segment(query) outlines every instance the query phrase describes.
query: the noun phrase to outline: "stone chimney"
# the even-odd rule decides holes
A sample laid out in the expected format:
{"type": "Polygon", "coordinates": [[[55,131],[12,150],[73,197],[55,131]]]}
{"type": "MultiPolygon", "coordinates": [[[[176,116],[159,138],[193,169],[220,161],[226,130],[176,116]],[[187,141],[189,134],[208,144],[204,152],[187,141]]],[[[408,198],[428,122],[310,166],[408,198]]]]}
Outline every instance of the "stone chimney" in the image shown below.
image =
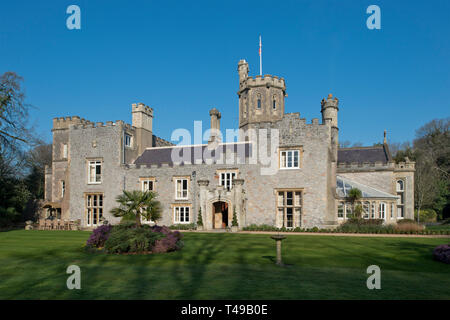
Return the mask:
{"type": "Polygon", "coordinates": [[[216,108],[212,108],[209,113],[211,118],[211,127],[210,134],[209,143],[216,142],[220,142],[220,134],[221,136],[220,129],[220,122],[221,114],[216,108]]]}

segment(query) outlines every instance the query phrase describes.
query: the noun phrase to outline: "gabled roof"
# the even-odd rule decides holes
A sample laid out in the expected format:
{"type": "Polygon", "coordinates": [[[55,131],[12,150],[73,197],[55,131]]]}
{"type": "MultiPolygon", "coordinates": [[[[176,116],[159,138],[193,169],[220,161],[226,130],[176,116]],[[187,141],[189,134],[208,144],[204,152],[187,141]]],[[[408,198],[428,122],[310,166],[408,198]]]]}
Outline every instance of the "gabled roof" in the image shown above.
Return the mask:
{"type": "Polygon", "coordinates": [[[361,163],[368,162],[370,163],[381,162],[384,164],[391,161],[391,156],[387,145],[385,144],[380,146],[364,147],[340,148],[338,150],[338,163],[361,163]]]}
{"type": "Polygon", "coordinates": [[[348,179],[338,175],[336,178],[337,182],[336,192],[339,198],[346,198],[350,189],[355,188],[361,190],[363,198],[376,198],[393,199],[397,199],[397,196],[374,188],[348,179]]]}
{"type": "MultiPolygon", "coordinates": [[[[184,155],[190,159],[190,163],[193,164],[206,163],[206,161],[216,161],[219,159],[223,158],[222,163],[226,163],[225,161],[227,153],[236,153],[238,163],[243,162],[251,156],[251,142],[234,142],[232,143],[224,143],[218,144],[217,148],[207,150],[208,146],[207,144],[199,145],[181,145],[160,147],[148,148],[138,157],[134,163],[138,165],[156,165],[160,166],[164,163],[170,166],[175,163],[177,159],[182,159],[184,155]]],[[[184,161],[182,161],[176,164],[184,164],[184,161]]]]}

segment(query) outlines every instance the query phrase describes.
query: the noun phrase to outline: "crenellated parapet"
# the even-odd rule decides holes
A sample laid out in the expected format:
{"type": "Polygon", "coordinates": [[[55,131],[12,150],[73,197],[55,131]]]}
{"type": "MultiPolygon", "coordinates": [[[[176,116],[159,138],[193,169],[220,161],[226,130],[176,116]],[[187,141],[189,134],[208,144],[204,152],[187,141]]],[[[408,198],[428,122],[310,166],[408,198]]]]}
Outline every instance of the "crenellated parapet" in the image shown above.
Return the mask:
{"type": "Polygon", "coordinates": [[[400,162],[395,164],[395,171],[399,172],[404,171],[404,172],[415,171],[415,162],[411,161],[407,158],[406,157],[406,161],[400,162]]]}
{"type": "Polygon", "coordinates": [[[394,171],[396,165],[392,162],[384,163],[380,161],[376,161],[374,162],[354,162],[350,163],[346,162],[339,162],[337,166],[338,172],[338,173],[353,172],[359,172],[382,171],[394,171]]]}
{"type": "Polygon", "coordinates": [[[281,77],[270,75],[265,75],[263,76],[258,75],[254,76],[250,76],[245,79],[240,85],[240,91],[243,91],[250,88],[262,87],[271,88],[269,87],[280,89],[285,93],[286,89],[285,79],[281,77]]]}
{"type": "Polygon", "coordinates": [[[153,117],[153,108],[152,108],[148,106],[143,103],[139,102],[141,103],[133,103],[132,106],[132,112],[140,112],[144,113],[149,116],[153,117]]]}
{"type": "Polygon", "coordinates": [[[52,130],[62,130],[67,129],[72,125],[89,125],[94,123],[92,122],[83,118],[78,117],[80,116],[70,116],[68,117],[57,117],[53,119],[53,126],[52,130]]]}

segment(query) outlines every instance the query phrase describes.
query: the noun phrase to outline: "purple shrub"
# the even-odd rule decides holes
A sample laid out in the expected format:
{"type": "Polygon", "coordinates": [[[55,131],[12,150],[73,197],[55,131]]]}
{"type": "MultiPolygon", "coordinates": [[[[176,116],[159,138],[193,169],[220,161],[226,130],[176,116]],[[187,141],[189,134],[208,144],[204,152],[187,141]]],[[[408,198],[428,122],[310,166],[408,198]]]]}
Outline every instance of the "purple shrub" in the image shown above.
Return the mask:
{"type": "Polygon", "coordinates": [[[444,244],[436,247],[433,251],[433,257],[434,259],[445,263],[450,264],[450,244],[444,244]]]}
{"type": "Polygon", "coordinates": [[[182,234],[177,231],[173,232],[171,232],[168,228],[166,229],[170,232],[165,237],[156,241],[153,247],[152,252],[155,253],[163,253],[167,252],[174,251],[181,249],[183,245],[183,244],[182,240],[181,242],[182,234]]]}
{"type": "Polygon", "coordinates": [[[87,241],[86,245],[89,247],[94,247],[99,248],[103,247],[106,241],[107,240],[112,229],[112,225],[102,225],[94,229],[89,238],[87,241]]]}

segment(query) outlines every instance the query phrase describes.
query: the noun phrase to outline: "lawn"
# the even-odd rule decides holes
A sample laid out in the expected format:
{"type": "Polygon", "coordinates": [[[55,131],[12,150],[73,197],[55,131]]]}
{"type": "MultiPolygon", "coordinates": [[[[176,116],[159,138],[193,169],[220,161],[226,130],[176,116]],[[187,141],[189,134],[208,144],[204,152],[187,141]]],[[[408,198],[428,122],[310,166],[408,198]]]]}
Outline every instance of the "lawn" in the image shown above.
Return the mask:
{"type": "Polygon", "coordinates": [[[433,260],[431,254],[433,248],[437,245],[450,242],[449,238],[382,238],[288,235],[283,244],[283,258],[289,266],[282,268],[274,265],[275,243],[266,235],[214,233],[185,233],[185,246],[181,251],[167,254],[149,255],[111,255],[86,253],[82,248],[90,233],[79,231],[21,231],[0,232],[0,299],[450,299],[450,266],[433,260]],[[66,285],[66,267],[76,263],[81,269],[81,290],[67,290],[66,285]],[[366,286],[366,267],[374,264],[381,268],[381,290],[368,290],[366,286]]]}

